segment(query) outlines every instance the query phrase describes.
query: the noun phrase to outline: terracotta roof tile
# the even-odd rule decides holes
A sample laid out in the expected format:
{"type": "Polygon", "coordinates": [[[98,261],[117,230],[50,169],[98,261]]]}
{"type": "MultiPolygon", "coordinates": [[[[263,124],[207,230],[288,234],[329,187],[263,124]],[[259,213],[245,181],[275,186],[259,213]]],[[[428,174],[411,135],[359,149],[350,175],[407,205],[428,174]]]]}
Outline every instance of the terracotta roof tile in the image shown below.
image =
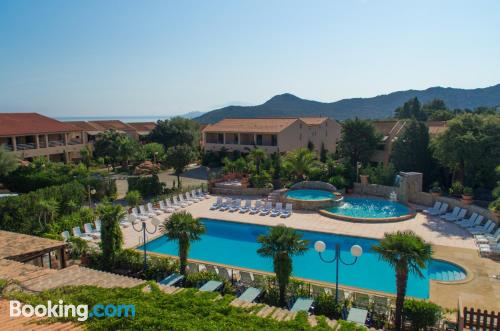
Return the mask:
{"type": "Polygon", "coordinates": [[[308,125],[319,125],[325,122],[329,118],[325,117],[301,117],[300,119],[305,123],[308,125]]]}
{"type": "Polygon", "coordinates": [[[80,131],[80,129],[71,124],[62,122],[42,115],[37,113],[0,113],[0,136],[25,135],[49,133],[56,133],[76,131],[80,131]]]}
{"type": "Polygon", "coordinates": [[[48,250],[66,245],[64,242],[55,240],[11,232],[0,230],[0,259],[9,257],[15,259],[42,251],[48,250]]]}
{"type": "Polygon", "coordinates": [[[68,123],[75,126],[84,131],[98,131],[102,128],[98,127],[97,127],[88,122],[84,121],[69,121],[65,123],[68,123]]]}
{"type": "Polygon", "coordinates": [[[138,131],[151,131],[156,127],[156,123],[152,122],[129,122],[128,125],[132,127],[138,131]]]}
{"type": "MultiPolygon", "coordinates": [[[[206,126],[203,130],[203,132],[244,132],[267,133],[276,133],[280,132],[298,120],[299,118],[226,118],[214,124],[206,126]]],[[[310,125],[319,124],[325,121],[328,118],[300,118],[301,120],[310,125]]]]}
{"type": "Polygon", "coordinates": [[[112,129],[120,131],[134,131],[134,128],[127,124],[121,121],[117,120],[100,120],[98,121],[89,121],[89,123],[97,128],[101,128],[103,131],[112,129]]]}

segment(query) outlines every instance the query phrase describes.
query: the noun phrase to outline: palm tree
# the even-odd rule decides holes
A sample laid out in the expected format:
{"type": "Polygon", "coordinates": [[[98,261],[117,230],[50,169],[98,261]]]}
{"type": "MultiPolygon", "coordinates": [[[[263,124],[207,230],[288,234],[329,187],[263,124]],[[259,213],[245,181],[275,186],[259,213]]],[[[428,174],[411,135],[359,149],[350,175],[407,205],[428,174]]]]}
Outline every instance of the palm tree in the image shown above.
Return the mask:
{"type": "Polygon", "coordinates": [[[201,239],[201,235],[205,232],[205,228],[202,222],[198,218],[194,218],[191,214],[185,211],[181,211],[172,214],[170,218],[164,221],[164,223],[160,225],[160,230],[162,231],[169,241],[178,241],[178,252],[180,263],[180,274],[185,275],[186,271],[187,259],[191,241],[196,241],[201,239]]]}
{"type": "Polygon", "coordinates": [[[257,173],[258,173],[260,172],[260,168],[262,161],[266,158],[267,154],[266,153],[263,149],[259,148],[253,148],[249,153],[248,158],[255,163],[257,173]]]}
{"type": "Polygon", "coordinates": [[[402,312],[406,293],[408,276],[410,272],[422,278],[424,277],[421,270],[426,267],[426,263],[430,261],[432,257],[432,247],[412,231],[398,231],[393,233],[386,233],[378,245],[373,245],[373,250],[379,253],[381,259],[393,266],[396,272],[396,281],[397,291],[395,321],[395,329],[399,331],[402,326],[402,312]]]}
{"type": "Polygon", "coordinates": [[[18,166],[19,162],[16,156],[12,153],[7,151],[3,146],[4,145],[0,145],[0,177],[5,176],[6,176],[11,172],[15,170],[18,166]]]}
{"type": "Polygon", "coordinates": [[[313,169],[316,165],[316,157],[315,153],[309,150],[304,148],[300,148],[292,152],[287,153],[283,163],[283,167],[292,175],[298,180],[304,180],[311,173],[313,169]]]}
{"type": "Polygon", "coordinates": [[[109,270],[113,267],[117,253],[122,250],[123,239],[123,235],[119,225],[120,219],[124,217],[125,213],[124,209],[119,205],[114,205],[110,203],[104,203],[99,205],[98,210],[98,214],[100,215],[101,223],[101,243],[103,262],[103,267],[109,270]]]}
{"type": "Polygon", "coordinates": [[[257,251],[258,254],[264,257],[272,257],[273,259],[274,270],[278,282],[279,290],[279,295],[280,305],[284,306],[286,303],[286,291],[293,268],[292,263],[292,257],[295,255],[301,255],[308,250],[308,241],[302,239],[302,235],[293,229],[289,228],[284,225],[279,225],[272,228],[267,235],[260,235],[257,240],[262,245],[257,251]]]}

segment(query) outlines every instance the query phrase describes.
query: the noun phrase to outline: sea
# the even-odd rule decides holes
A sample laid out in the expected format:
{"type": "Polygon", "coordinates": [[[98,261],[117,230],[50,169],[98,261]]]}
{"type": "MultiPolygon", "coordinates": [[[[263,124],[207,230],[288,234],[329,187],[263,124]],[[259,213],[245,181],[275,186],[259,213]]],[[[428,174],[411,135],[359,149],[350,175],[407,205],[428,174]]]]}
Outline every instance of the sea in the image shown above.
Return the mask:
{"type": "Polygon", "coordinates": [[[163,120],[171,118],[173,116],[166,116],[157,115],[155,116],[96,116],[74,117],[54,117],[60,121],[87,121],[110,120],[119,120],[123,122],[156,122],[159,120],[163,120]]]}

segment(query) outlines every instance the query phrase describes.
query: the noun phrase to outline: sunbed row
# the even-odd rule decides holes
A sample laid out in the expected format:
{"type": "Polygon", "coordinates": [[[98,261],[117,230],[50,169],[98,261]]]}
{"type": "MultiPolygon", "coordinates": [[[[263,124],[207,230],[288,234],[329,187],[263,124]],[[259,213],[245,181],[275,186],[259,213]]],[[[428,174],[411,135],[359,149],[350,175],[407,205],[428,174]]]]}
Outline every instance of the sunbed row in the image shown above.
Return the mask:
{"type": "Polygon", "coordinates": [[[243,203],[242,199],[237,199],[217,197],[216,201],[210,208],[210,210],[214,210],[234,212],[256,214],[263,216],[268,215],[275,217],[279,216],[285,218],[289,217],[293,212],[292,203],[287,203],[284,208],[282,202],[277,202],[273,209],[273,203],[268,201],[264,203],[260,200],[256,200],[254,205],[251,200],[247,199],[243,203]]]}
{"type": "MultiPolygon", "coordinates": [[[[187,273],[196,273],[204,270],[214,273],[231,282],[239,285],[240,289],[238,299],[247,302],[255,302],[264,291],[260,288],[264,286],[266,281],[265,276],[247,271],[240,270],[236,272],[221,266],[204,265],[193,263],[188,263],[187,273]]],[[[374,313],[378,317],[383,316],[388,319],[390,316],[392,302],[389,298],[385,297],[355,292],[350,293],[339,289],[339,301],[343,303],[348,301],[358,310],[365,311],[368,321],[374,313]]],[[[309,296],[301,297],[294,299],[289,305],[289,310],[293,312],[304,311],[309,312],[314,310],[313,304],[316,297],[326,293],[335,295],[334,289],[312,284],[309,288],[309,296]]],[[[184,280],[184,276],[174,273],[159,282],[162,284],[172,286],[179,284],[184,280]]],[[[216,291],[222,289],[223,283],[219,281],[209,281],[201,285],[200,291],[216,291]]],[[[351,314],[346,314],[345,319],[349,320],[351,314]]]]}
{"type": "Polygon", "coordinates": [[[444,220],[458,225],[472,234],[481,254],[481,255],[500,254],[500,226],[495,229],[496,224],[493,220],[485,220],[483,215],[474,212],[467,218],[468,211],[466,208],[454,207],[451,212],[447,212],[448,204],[437,201],[433,207],[423,211],[429,215],[438,216],[444,220]]]}
{"type": "MultiPolygon", "coordinates": [[[[84,223],[84,232],[82,233],[79,226],[72,228],[73,236],[87,241],[99,240],[101,236],[100,230],[101,232],[101,221],[102,220],[98,219],[94,222],[95,228],[93,227],[91,223],[84,223]]],[[[69,231],[64,231],[60,234],[63,237],[64,241],[68,241],[71,237],[69,231]]]]}
{"type": "Polygon", "coordinates": [[[146,220],[164,213],[172,213],[180,209],[209,198],[208,193],[204,192],[200,189],[189,192],[185,192],[185,196],[181,194],[167,198],[158,202],[158,208],[155,208],[151,202],[150,202],[145,205],[141,205],[133,208],[129,215],[120,222],[120,225],[124,227],[128,227],[128,225],[136,220],[146,220]]]}

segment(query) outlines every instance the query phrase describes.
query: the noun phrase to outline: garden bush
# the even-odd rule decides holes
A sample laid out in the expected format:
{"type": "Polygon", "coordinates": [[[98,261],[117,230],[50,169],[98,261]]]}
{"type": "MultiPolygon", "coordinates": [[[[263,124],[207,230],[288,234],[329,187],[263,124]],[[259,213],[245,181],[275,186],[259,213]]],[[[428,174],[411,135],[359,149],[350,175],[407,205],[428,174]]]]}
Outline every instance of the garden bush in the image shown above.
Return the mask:
{"type": "Polygon", "coordinates": [[[158,175],[151,175],[153,176],[135,177],[128,177],[128,191],[139,191],[143,197],[149,197],[156,196],[162,194],[164,190],[165,184],[159,181],[158,175]]]}
{"type": "Polygon", "coordinates": [[[223,294],[235,294],[235,289],[231,282],[212,272],[206,271],[199,272],[190,274],[186,277],[184,285],[187,287],[200,287],[205,283],[210,280],[215,280],[223,282],[223,286],[222,291],[223,294]]]}
{"type": "Polygon", "coordinates": [[[59,223],[63,217],[78,211],[83,204],[86,196],[86,190],[83,185],[77,182],[70,182],[66,184],[39,189],[29,193],[17,196],[4,198],[0,200],[0,229],[9,231],[34,235],[42,235],[51,231],[55,231],[60,229],[59,223]]]}
{"type": "Polygon", "coordinates": [[[335,295],[333,294],[323,293],[314,298],[314,313],[317,315],[323,315],[331,319],[337,319],[341,318],[342,312],[342,302],[338,305],[336,305],[335,300],[335,295]]]}
{"type": "Polygon", "coordinates": [[[429,327],[435,326],[440,319],[442,315],[442,308],[439,306],[431,302],[420,300],[409,299],[404,302],[404,316],[405,320],[411,322],[411,329],[416,331],[423,329],[425,330],[429,327]]]}
{"type": "Polygon", "coordinates": [[[135,190],[131,190],[133,191],[128,191],[125,197],[125,199],[130,207],[135,207],[139,204],[141,203],[142,199],[140,192],[135,190]]]}
{"type": "Polygon", "coordinates": [[[380,164],[373,167],[369,167],[362,169],[361,173],[364,175],[368,175],[370,183],[388,186],[394,186],[396,171],[394,167],[391,163],[386,166],[380,164]]]}

